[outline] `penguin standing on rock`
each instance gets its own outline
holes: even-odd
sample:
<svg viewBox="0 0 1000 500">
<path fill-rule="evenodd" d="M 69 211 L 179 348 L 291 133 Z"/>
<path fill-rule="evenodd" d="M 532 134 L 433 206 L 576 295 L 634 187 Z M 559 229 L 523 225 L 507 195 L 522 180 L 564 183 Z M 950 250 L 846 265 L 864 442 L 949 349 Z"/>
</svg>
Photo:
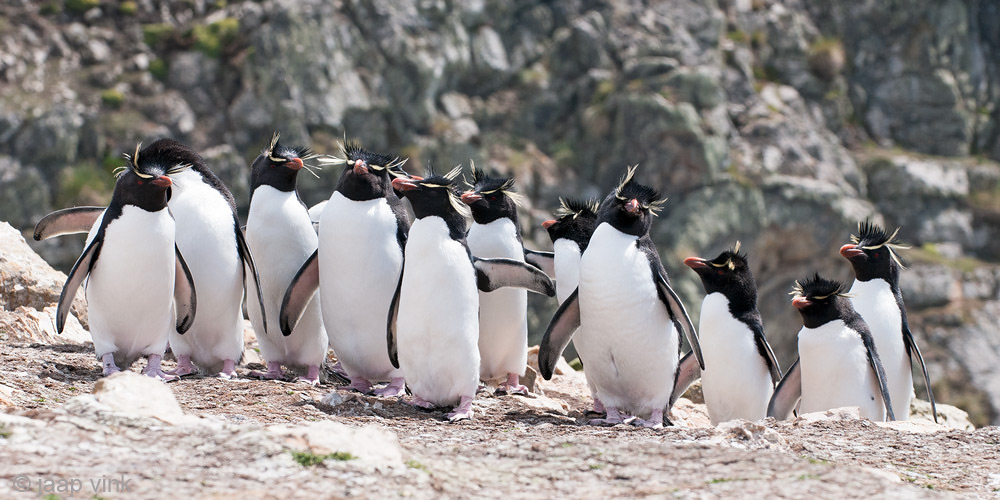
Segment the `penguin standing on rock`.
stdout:
<svg viewBox="0 0 1000 500">
<path fill-rule="evenodd" d="M 656 428 L 663 427 L 664 413 L 670 401 L 679 360 L 680 331 L 684 332 L 700 362 L 701 358 L 697 335 L 683 305 L 671 287 L 649 234 L 652 218 L 664 202 L 656 191 L 633 180 L 636 168 L 631 167 L 618 185 L 601 204 L 596 228 L 581 259 L 579 288 L 565 300 L 556 312 L 543 338 L 539 353 L 539 365 L 543 377 L 550 379 L 557 360 L 576 331 L 575 344 L 598 397 L 607 410 L 606 418 L 590 420 L 591 425 L 624 423 L 622 411 L 631 413 L 639 425 Z"/>
<path fill-rule="evenodd" d="M 798 348 L 799 358 L 787 372 L 775 391 L 768 406 L 768 416 L 786 420 L 798 403 L 800 412 L 807 413 L 849 406 L 859 406 L 861 417 L 876 421 L 895 420 L 882 362 L 867 324 L 854 309 L 849 298 L 843 292 L 844 286 L 839 282 L 822 278 L 818 275 L 794 286 L 792 303 L 803 318 L 803 327 L 798 334 Z"/>
<path fill-rule="evenodd" d="M 254 161 L 251 168 L 251 194 L 246 233 L 247 242 L 260 264 L 260 292 L 264 299 L 263 305 L 248 304 L 248 314 L 256 332 L 262 355 L 267 364 L 267 372 L 251 372 L 252 376 L 269 379 L 281 379 L 285 376 L 281 366 L 305 368 L 305 375 L 300 380 L 314 385 L 319 383 L 319 370 L 326 358 L 327 334 L 321 317 L 319 300 L 315 298 L 315 288 L 303 298 L 303 306 L 300 312 L 301 319 L 293 329 L 279 332 L 279 311 L 289 283 L 295 278 L 301 263 L 314 256 L 318 240 L 305 205 L 298 196 L 296 189 L 297 176 L 305 166 L 303 160 L 313 158 L 307 148 L 292 148 L 279 144 L 279 134 L 275 132 L 268 146 Z"/>
<path fill-rule="evenodd" d="M 684 263 L 699 275 L 706 293 L 702 304 L 699 329 L 706 366 L 701 376 L 705 402 L 713 425 L 739 418 L 752 421 L 766 418 L 768 404 L 774 387 L 781 379 L 780 367 L 765 336 L 760 314 L 757 308 L 757 287 L 745 254 L 741 253 L 738 241 L 735 246 L 711 260 L 694 257 L 686 258 Z"/>
<path fill-rule="evenodd" d="M 933 419 L 937 422 L 936 405 L 924 360 L 908 326 L 906 312 L 898 282 L 900 270 L 903 266 L 897 254 L 898 249 L 907 248 L 894 242 L 899 229 L 890 234 L 886 230 L 868 220 L 858 223 L 858 235 L 851 235 L 852 244 L 842 246 L 839 253 L 850 262 L 854 270 L 856 278 L 849 292 L 853 306 L 869 326 L 881 359 L 885 367 L 889 393 L 892 399 L 895 416 L 903 420 L 908 419 L 913 390 L 911 366 L 915 355 L 920 364 L 932 409 Z"/>
<path fill-rule="evenodd" d="M 519 383 L 519 378 L 524 375 L 527 361 L 527 291 L 523 289 L 509 288 L 500 290 L 479 293 L 479 322 L 480 378 L 483 382 L 505 377 L 497 391 L 512 394 L 527 394 L 527 388 Z M 462 194 L 461 199 L 470 207 L 473 221 L 467 235 L 468 248 L 474 257 L 481 258 L 504 258 L 524 262 L 525 254 L 516 208 L 524 202 L 521 195 L 514 191 L 514 178 L 491 177 L 473 166 L 473 189 Z"/>
<path fill-rule="evenodd" d="M 166 381 L 178 378 L 163 371 L 160 366 L 170 332 L 185 333 L 194 320 L 197 301 L 192 277 L 180 251 L 175 244 L 175 221 L 166 207 L 173 181 L 170 177 L 192 166 L 173 158 L 140 152 L 137 146 L 135 155 L 126 156 L 128 162 L 119 175 L 110 204 L 97 219 L 90 230 L 84 251 L 72 268 L 60 296 L 57 309 L 57 331 L 61 332 L 77 289 L 85 281 L 90 329 L 97 357 L 102 363 L 104 376 L 128 368 L 139 356 L 147 356 L 148 362 L 142 373 Z M 36 227 L 36 235 L 43 233 L 54 219 Z M 56 232 L 57 221 L 47 229 Z"/>
<path fill-rule="evenodd" d="M 406 161 L 401 158 L 368 152 L 352 141 L 342 147 L 342 157 L 332 161 L 345 165 L 336 189 L 322 210 L 319 222 L 319 247 L 290 285 L 281 315 L 281 328 L 284 333 L 296 323 L 303 304 L 318 284 L 323 317 L 330 343 L 351 383 L 351 388 L 363 393 L 370 393 L 374 382 L 390 382 L 387 386 L 375 390 L 375 395 L 391 397 L 402 396 L 405 392 L 404 374 L 390 363 L 385 344 L 385 318 L 401 274 L 409 224 L 403 205 L 392 189 L 392 181 L 396 167 Z"/>
<path fill-rule="evenodd" d="M 404 267 L 389 310 L 387 332 L 389 355 L 392 365 L 401 368 L 418 407 L 458 406 L 446 416 L 451 421 L 472 418 L 471 405 L 477 389 L 480 371 L 479 332 L 479 290 L 490 291 L 506 286 L 518 286 L 551 296 L 556 291 L 548 277 L 536 268 L 513 259 L 481 259 L 471 256 L 466 241 L 466 218 L 469 208 L 461 202 L 454 185 L 461 168 L 457 167 L 444 176 L 435 175 L 424 178 L 397 178 L 392 181 L 393 187 L 410 200 L 416 219 L 411 226 L 405 250 Z"/>
</svg>

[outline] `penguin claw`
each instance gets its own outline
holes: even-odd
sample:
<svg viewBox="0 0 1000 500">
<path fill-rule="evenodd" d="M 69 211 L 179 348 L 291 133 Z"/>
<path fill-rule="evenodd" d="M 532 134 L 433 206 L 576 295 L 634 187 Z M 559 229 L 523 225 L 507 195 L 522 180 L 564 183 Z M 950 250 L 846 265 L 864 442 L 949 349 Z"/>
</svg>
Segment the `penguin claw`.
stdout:
<svg viewBox="0 0 1000 500">
<path fill-rule="evenodd" d="M 405 380 L 401 377 L 393 378 L 387 386 L 375 390 L 374 392 L 376 396 L 383 397 L 400 397 L 405 395 Z"/>
<path fill-rule="evenodd" d="M 473 415 L 472 404 L 473 397 L 467 396 L 463 396 L 461 399 L 460 404 L 451 412 L 446 415 L 449 422 L 457 422 L 463 420 L 471 420 Z"/>
<path fill-rule="evenodd" d="M 511 395 L 528 395 L 528 390 L 526 386 L 519 384 L 512 385 L 502 384 L 497 389 L 496 393 L 505 393 Z"/>
<path fill-rule="evenodd" d="M 170 382 L 179 380 L 180 377 L 167 373 L 162 370 L 160 365 L 162 357 L 154 354 L 148 356 L 148 362 L 146 367 L 142 370 L 142 374 L 164 382 Z"/>
<path fill-rule="evenodd" d="M 319 382 L 318 378 L 314 379 L 313 379 L 306 377 L 298 377 L 296 380 L 297 383 L 305 383 L 314 386 L 318 386 Z"/>
<path fill-rule="evenodd" d="M 417 396 L 414 396 L 413 400 L 408 403 L 412 406 L 425 410 L 432 410 L 436 408 L 436 405 Z"/>
<path fill-rule="evenodd" d="M 611 426 L 627 422 L 622 417 L 616 407 L 607 407 L 606 412 L 607 414 L 605 418 L 593 419 L 589 420 L 588 424 L 598 426 Z"/>
</svg>

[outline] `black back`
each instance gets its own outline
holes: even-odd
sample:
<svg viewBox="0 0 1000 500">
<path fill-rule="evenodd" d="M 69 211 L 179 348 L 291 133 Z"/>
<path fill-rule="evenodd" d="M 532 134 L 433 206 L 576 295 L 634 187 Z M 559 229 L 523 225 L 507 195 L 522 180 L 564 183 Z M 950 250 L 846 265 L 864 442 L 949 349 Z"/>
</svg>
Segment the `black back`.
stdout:
<svg viewBox="0 0 1000 500">
<path fill-rule="evenodd" d="M 546 229 L 553 243 L 559 239 L 568 239 L 574 242 L 579 246 L 581 253 L 585 250 L 596 226 L 598 204 L 596 200 L 561 199 L 561 207 L 557 212 L 555 222 Z"/>
</svg>

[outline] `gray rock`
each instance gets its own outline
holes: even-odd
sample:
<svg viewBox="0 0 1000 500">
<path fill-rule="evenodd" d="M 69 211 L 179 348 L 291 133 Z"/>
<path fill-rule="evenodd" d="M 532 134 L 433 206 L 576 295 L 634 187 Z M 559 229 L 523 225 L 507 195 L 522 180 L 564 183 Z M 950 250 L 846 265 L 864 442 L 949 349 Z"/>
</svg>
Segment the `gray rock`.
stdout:
<svg viewBox="0 0 1000 500">
<path fill-rule="evenodd" d="M 960 298 L 960 289 L 954 273 L 946 267 L 939 265 L 918 264 L 900 273 L 899 283 L 901 292 L 908 308 L 916 310 L 942 306 Z"/>
<path fill-rule="evenodd" d="M 23 167 L 16 159 L 0 154 L 0 213 L 11 224 L 17 227 L 31 227 L 39 219 L 50 211 L 49 183 L 35 167 Z"/>
<path fill-rule="evenodd" d="M 79 130 L 84 122 L 83 115 L 69 106 L 56 105 L 36 118 L 25 121 L 16 136 L 13 149 L 15 156 L 25 165 L 38 166 L 47 177 L 67 164 L 76 163 L 79 140 Z"/>
</svg>

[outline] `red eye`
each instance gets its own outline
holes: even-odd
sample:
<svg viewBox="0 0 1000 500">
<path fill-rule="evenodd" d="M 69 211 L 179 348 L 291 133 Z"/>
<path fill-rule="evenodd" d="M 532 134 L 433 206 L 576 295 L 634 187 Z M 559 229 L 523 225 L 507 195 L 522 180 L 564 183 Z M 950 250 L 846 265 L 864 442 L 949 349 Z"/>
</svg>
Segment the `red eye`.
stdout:
<svg viewBox="0 0 1000 500">
<path fill-rule="evenodd" d="M 140 185 L 141 185 L 145 182 L 143 180 L 139 180 L 136 182 Z"/>
<path fill-rule="evenodd" d="M 873 257 L 878 258 L 879 256 L 879 252 L 875 252 L 871 255 L 873 255 Z"/>
<path fill-rule="evenodd" d="M 489 198 L 492 201 L 496 201 L 498 199 L 497 195 L 493 194 L 495 195 L 490 195 Z"/>
<path fill-rule="evenodd" d="M 724 270 L 721 269 L 717 271 L 718 275 L 723 275 L 725 274 Z"/>
</svg>

